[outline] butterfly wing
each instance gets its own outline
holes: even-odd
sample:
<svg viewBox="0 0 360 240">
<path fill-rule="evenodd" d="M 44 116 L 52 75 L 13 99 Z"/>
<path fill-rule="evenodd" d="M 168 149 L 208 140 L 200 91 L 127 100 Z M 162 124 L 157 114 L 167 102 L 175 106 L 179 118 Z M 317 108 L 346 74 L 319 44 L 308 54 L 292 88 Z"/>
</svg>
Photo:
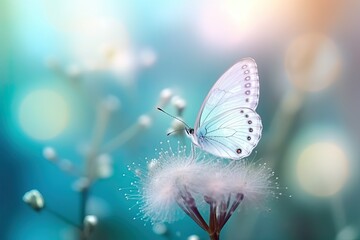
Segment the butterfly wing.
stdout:
<svg viewBox="0 0 360 240">
<path fill-rule="evenodd" d="M 251 58 L 244 58 L 234 65 L 228 71 L 223 74 L 210 90 L 201 107 L 195 123 L 195 131 L 205 122 L 222 112 L 233 109 L 235 107 L 243 107 L 255 110 L 258 104 L 259 98 L 259 79 L 257 67 L 255 60 Z"/>
<path fill-rule="evenodd" d="M 239 159 L 248 156 L 257 144 L 261 136 L 262 126 L 260 116 L 255 112 L 259 99 L 259 79 L 257 67 L 255 60 L 251 58 L 246 58 L 241 60 L 224 73 L 211 89 L 204 101 L 196 120 L 195 125 L 195 135 L 199 146 L 204 150 L 220 157 L 235 159 Z"/>
<path fill-rule="evenodd" d="M 258 143 L 261 137 L 262 125 L 260 116 L 253 110 L 249 108 L 245 108 L 237 107 L 214 116 L 198 128 L 196 135 L 198 140 L 198 144 L 201 148 L 210 153 L 219 157 L 237 160 L 245 157 L 251 154 L 252 151 Z"/>
</svg>

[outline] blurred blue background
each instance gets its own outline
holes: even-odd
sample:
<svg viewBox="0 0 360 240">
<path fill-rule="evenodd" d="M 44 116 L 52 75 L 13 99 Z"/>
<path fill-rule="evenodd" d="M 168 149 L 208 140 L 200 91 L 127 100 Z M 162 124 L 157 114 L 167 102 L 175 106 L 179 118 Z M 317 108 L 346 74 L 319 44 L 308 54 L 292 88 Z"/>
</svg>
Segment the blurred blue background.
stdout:
<svg viewBox="0 0 360 240">
<path fill-rule="evenodd" d="M 22 202 L 23 193 L 36 188 L 43 194 L 46 206 L 80 225 L 80 189 L 84 181 L 78 175 L 89 175 L 92 182 L 87 200 L 86 213 L 96 215 L 100 222 L 91 239 L 185 239 L 193 233 L 206 240 L 207 235 L 188 218 L 167 225 L 169 237 L 157 235 L 150 224 L 134 218 L 138 212 L 136 206 L 129 211 L 136 201 L 126 201 L 120 188 L 128 187 L 134 178 L 126 166 L 134 162 L 146 166 L 146 158 L 156 157 L 155 148 L 168 139 L 183 140 L 181 135 L 166 136 L 167 129 L 173 129 L 172 120 L 156 110 L 156 106 L 162 106 L 169 112 L 182 117 L 192 126 L 203 100 L 210 88 L 225 71 L 243 57 L 252 57 L 257 61 L 260 78 L 260 101 L 257 111 L 263 119 L 263 136 L 254 154 L 249 159 L 259 159 L 274 168 L 280 182 L 282 195 L 252 209 L 246 206 L 227 225 L 222 234 L 223 239 L 328 239 L 345 240 L 360 239 L 360 214 L 359 159 L 359 117 L 360 87 L 358 65 L 360 61 L 359 46 L 359 1 L 292 0 L 154 1 L 77 0 L 73 1 L 17 0 L 2 0 L 0 4 L 0 174 L 0 239 L 78 239 L 76 229 L 55 217 L 47 211 L 35 212 Z M 56 151 L 56 157 L 52 158 L 44 148 Z"/>
</svg>

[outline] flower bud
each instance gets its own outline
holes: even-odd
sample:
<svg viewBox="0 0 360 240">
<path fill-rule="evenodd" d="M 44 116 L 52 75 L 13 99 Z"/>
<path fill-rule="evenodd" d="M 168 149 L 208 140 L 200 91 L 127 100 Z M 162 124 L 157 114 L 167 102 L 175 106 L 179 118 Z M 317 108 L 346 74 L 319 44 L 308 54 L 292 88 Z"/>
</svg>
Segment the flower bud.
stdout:
<svg viewBox="0 0 360 240">
<path fill-rule="evenodd" d="M 186 106 L 186 101 L 184 99 L 180 98 L 177 99 L 173 102 L 175 103 L 173 103 L 178 112 L 178 113 L 180 116 L 182 112 Z"/>
<path fill-rule="evenodd" d="M 23 201 L 36 211 L 39 211 L 43 209 L 44 207 L 44 200 L 42 195 L 38 190 L 34 189 L 27 192 L 23 195 Z"/>
<path fill-rule="evenodd" d="M 140 126 L 140 127 L 145 128 L 149 128 L 151 126 L 152 120 L 150 117 L 151 116 L 146 115 L 142 115 L 138 118 L 138 122 Z"/>
<path fill-rule="evenodd" d="M 173 95 L 173 93 L 171 89 L 170 88 L 166 88 L 162 90 L 160 94 L 160 107 L 164 107 L 170 100 Z"/>
<path fill-rule="evenodd" d="M 85 215 L 84 222 L 84 234 L 87 236 L 89 236 L 94 230 L 98 223 L 98 220 L 96 216 L 94 215 L 87 215 L 86 217 Z"/>
<path fill-rule="evenodd" d="M 200 237 L 198 235 L 192 234 L 194 235 L 190 235 L 187 239 L 188 240 L 200 240 Z"/>
<path fill-rule="evenodd" d="M 50 161 L 55 161 L 57 157 L 57 154 L 54 148 L 50 147 L 45 147 L 43 150 L 43 154 L 44 158 Z"/>
<path fill-rule="evenodd" d="M 171 124 L 171 128 L 169 130 L 168 128 L 168 133 L 181 134 L 179 135 L 184 134 L 184 124 L 180 121 L 176 119 L 174 119 Z M 180 119 L 182 120 L 183 119 L 179 118 Z"/>
</svg>

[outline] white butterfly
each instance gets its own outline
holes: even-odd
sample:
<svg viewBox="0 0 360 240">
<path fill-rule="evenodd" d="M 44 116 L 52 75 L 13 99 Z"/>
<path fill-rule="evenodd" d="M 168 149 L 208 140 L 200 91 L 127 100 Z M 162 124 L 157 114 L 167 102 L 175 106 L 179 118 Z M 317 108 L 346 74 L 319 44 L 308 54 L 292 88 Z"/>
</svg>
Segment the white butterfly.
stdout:
<svg viewBox="0 0 360 240">
<path fill-rule="evenodd" d="M 249 156 L 261 138 L 262 124 L 260 116 L 255 112 L 259 99 L 259 79 L 257 67 L 255 60 L 251 58 L 244 58 L 224 73 L 211 89 L 203 103 L 197 117 L 194 128 L 185 128 L 185 132 L 191 139 L 193 144 L 205 151 L 219 157 L 237 160 Z"/>
</svg>

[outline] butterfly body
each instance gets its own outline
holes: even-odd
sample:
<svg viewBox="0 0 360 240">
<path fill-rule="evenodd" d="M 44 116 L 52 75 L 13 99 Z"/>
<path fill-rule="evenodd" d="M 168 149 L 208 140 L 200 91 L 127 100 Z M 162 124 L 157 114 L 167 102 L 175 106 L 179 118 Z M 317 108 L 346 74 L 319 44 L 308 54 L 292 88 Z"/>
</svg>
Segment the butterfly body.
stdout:
<svg viewBox="0 0 360 240">
<path fill-rule="evenodd" d="M 186 133 L 191 139 L 193 144 L 215 156 L 237 160 L 245 157 L 251 154 L 252 150 L 255 148 L 261 137 L 262 127 L 261 118 L 255 111 L 258 104 L 259 96 L 259 80 L 257 68 L 255 61 L 249 57 L 241 60 L 226 72 L 220 78 L 214 85 L 208 94 L 203 103 L 197 118 L 194 128 L 186 128 Z"/>
</svg>

